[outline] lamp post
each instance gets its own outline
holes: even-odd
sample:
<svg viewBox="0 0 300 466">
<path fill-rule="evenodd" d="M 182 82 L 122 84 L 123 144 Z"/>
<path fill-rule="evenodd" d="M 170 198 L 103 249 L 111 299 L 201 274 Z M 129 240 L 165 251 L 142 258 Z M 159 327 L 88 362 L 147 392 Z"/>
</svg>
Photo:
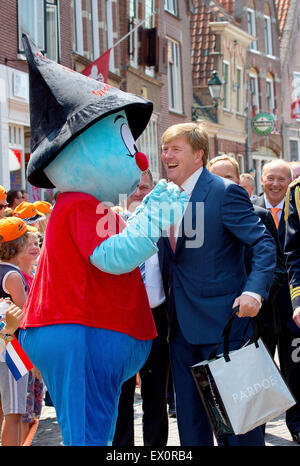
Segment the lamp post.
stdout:
<svg viewBox="0 0 300 466">
<path fill-rule="evenodd" d="M 198 110 L 203 109 L 217 109 L 219 102 L 223 100 L 220 96 L 221 96 L 221 94 L 223 83 L 219 77 L 218 74 L 217 70 L 213 70 L 211 78 L 208 80 L 207 84 L 211 98 L 214 104 L 210 105 L 200 105 L 196 102 L 195 101 L 192 107 L 192 112 L 193 120 L 197 120 L 198 118 Z"/>
<path fill-rule="evenodd" d="M 211 107 L 217 107 L 220 100 L 222 100 L 221 97 L 220 98 L 223 83 L 219 78 L 217 70 L 213 70 L 212 76 L 208 81 L 208 88 L 212 99 L 214 103 Z"/>
</svg>

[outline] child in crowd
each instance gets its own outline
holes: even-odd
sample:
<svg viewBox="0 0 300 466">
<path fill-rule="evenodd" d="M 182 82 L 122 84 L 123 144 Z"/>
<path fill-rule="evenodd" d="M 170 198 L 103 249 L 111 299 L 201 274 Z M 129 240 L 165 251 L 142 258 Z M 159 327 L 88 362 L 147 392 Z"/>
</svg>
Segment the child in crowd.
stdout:
<svg viewBox="0 0 300 466">
<path fill-rule="evenodd" d="M 22 219 L 11 217 L 0 219 L 0 298 L 9 298 L 12 303 L 22 309 L 27 297 L 27 286 L 19 267 L 19 260 L 20 256 L 26 247 L 28 239 L 28 232 L 32 228 L 25 224 Z M 28 373 L 16 381 L 7 366 L 3 355 L 0 355 L 0 421 L 2 418 L 2 423 L 1 442 L 3 446 L 17 446 L 20 444 L 21 422 L 21 415 L 26 413 L 26 402 L 28 378 Z"/>
<path fill-rule="evenodd" d="M 25 446 L 29 446 L 32 442 L 38 426 L 39 418 L 41 414 L 44 389 L 44 386 L 40 372 L 37 368 L 33 368 L 29 373 L 27 395 L 27 401 L 26 414 L 22 415 L 21 434 L 21 445 Z M 36 232 L 28 232 L 28 238 L 27 245 L 23 252 L 20 254 L 19 261 L 19 266 L 28 287 L 28 293 L 29 291 L 33 280 L 36 263 L 40 253 L 39 240 Z"/>
</svg>

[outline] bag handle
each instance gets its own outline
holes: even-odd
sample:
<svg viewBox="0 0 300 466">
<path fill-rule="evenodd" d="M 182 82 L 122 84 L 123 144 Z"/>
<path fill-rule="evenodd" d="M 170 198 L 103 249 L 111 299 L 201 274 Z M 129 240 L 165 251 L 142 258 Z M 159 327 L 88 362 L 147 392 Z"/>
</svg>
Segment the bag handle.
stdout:
<svg viewBox="0 0 300 466">
<path fill-rule="evenodd" d="M 229 337 L 233 322 L 239 309 L 239 306 L 236 306 L 233 310 L 228 319 L 224 327 L 221 340 L 218 342 L 210 354 L 209 359 L 213 359 L 216 357 L 218 348 L 223 341 L 224 344 L 224 352 L 223 352 L 225 360 L 228 361 L 229 359 Z M 256 346 L 259 346 L 257 342 L 260 336 L 260 332 L 259 325 L 258 321 L 256 317 L 249 318 L 249 320 L 245 328 L 242 339 L 244 338 L 247 331 L 249 325 L 251 320 L 253 329 L 252 340 Z"/>
</svg>

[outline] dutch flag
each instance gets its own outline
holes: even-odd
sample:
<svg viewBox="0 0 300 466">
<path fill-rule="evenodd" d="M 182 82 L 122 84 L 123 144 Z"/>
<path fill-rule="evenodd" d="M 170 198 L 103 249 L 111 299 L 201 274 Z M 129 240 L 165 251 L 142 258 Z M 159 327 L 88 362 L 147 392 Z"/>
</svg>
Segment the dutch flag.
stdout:
<svg viewBox="0 0 300 466">
<path fill-rule="evenodd" d="M 5 357 L 6 363 L 16 381 L 22 377 L 33 368 L 33 365 L 16 338 L 14 337 L 12 341 L 7 344 L 6 349 L 6 353 Z"/>
</svg>

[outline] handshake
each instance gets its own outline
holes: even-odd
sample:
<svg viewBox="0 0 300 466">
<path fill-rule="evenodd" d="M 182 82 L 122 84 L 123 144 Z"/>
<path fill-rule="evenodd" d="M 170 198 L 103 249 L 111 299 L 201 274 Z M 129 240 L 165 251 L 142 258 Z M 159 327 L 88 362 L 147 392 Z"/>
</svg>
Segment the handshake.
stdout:
<svg viewBox="0 0 300 466">
<path fill-rule="evenodd" d="M 128 220 L 126 225 L 132 230 L 130 226 L 135 227 L 136 232 L 148 237 L 154 242 L 157 242 L 162 235 L 163 231 L 169 230 L 172 225 L 178 223 L 181 219 L 185 210 L 186 205 L 189 201 L 189 197 L 187 193 L 183 191 L 176 185 L 172 182 L 168 183 L 164 180 L 160 180 L 153 190 L 144 198 L 142 203 Z"/>
</svg>

